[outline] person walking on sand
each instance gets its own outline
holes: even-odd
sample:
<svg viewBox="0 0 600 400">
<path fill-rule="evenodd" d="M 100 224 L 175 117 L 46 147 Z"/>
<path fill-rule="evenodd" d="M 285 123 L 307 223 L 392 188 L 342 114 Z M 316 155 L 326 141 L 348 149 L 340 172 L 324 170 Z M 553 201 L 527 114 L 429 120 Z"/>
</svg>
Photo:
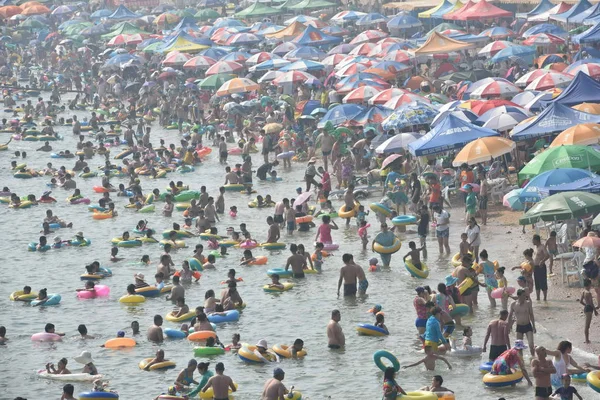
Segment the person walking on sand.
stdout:
<svg viewBox="0 0 600 400">
<path fill-rule="evenodd" d="M 327 327 L 328 347 L 331 349 L 342 349 L 345 345 L 345 336 L 339 323 L 341 319 L 341 315 L 340 311 L 336 309 L 332 311 L 331 315 L 331 319 Z"/>
<path fill-rule="evenodd" d="M 357 292 L 357 283 L 359 279 L 359 275 L 358 270 L 355 265 L 353 261 L 353 256 L 347 253 L 342 256 L 344 266 L 340 270 L 340 274 L 338 283 L 337 294 L 339 298 L 340 293 L 340 289 L 343 282 L 344 286 L 344 296 L 355 296 Z"/>
<path fill-rule="evenodd" d="M 490 350 L 489 355 L 489 360 L 491 361 L 495 360 L 498 356 L 511 347 L 510 342 L 509 331 L 507 321 L 509 314 L 508 310 L 502 310 L 500 313 L 499 318 L 491 321 L 488 326 L 483 346 L 483 351 L 485 354 L 488 341 L 491 338 Z"/>
<path fill-rule="evenodd" d="M 535 383 L 535 400 L 548 400 L 553 393 L 550 376 L 557 371 L 551 361 L 546 358 L 547 354 L 546 350 L 543 346 L 539 346 L 535 349 L 536 357 L 531 360 L 532 373 Z"/>
<path fill-rule="evenodd" d="M 594 304 L 594 300 L 591 291 L 592 281 L 589 279 L 584 279 L 583 286 L 584 284 L 584 289 L 582 292 L 580 300 L 579 299 L 580 304 L 584 306 L 585 323 L 584 327 L 585 343 L 591 343 L 589 337 L 589 332 L 592 319 L 593 315 L 598 316 L 598 311 Z"/>
<path fill-rule="evenodd" d="M 516 322 L 516 335 L 517 339 L 522 340 L 524 335 L 527 337 L 527 341 L 530 349 L 531 355 L 534 356 L 534 334 L 536 333 L 535 320 L 531 301 L 527 301 L 526 291 L 520 288 L 517 292 L 517 300 L 511 304 L 508 318 L 509 324 L 509 331 L 511 330 L 514 322 Z"/>
<path fill-rule="evenodd" d="M 533 236 L 532 242 L 534 247 L 534 268 L 533 272 L 536 295 L 536 300 L 540 301 L 540 291 L 543 292 L 543 300 L 547 301 L 547 292 L 548 288 L 547 279 L 547 273 L 546 262 L 550 257 L 546 248 L 541 242 L 541 237 L 537 234 Z"/>
</svg>

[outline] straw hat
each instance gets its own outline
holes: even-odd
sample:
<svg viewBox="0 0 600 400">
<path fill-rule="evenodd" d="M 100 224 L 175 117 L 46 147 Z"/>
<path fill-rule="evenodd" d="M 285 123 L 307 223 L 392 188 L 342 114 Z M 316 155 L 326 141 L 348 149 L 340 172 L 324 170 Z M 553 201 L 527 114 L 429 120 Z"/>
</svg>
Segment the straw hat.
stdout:
<svg viewBox="0 0 600 400">
<path fill-rule="evenodd" d="M 268 345 L 266 340 L 264 339 L 262 339 L 257 342 L 256 347 L 261 347 L 265 349 L 268 349 Z"/>
<path fill-rule="evenodd" d="M 145 281 L 145 277 L 144 274 L 140 273 L 136 273 L 138 274 L 134 274 L 134 278 L 142 281 Z"/>
<path fill-rule="evenodd" d="M 77 232 L 75 236 L 78 237 L 84 237 L 84 235 L 82 231 L 78 231 L 80 232 Z"/>
<path fill-rule="evenodd" d="M 78 356 L 74 357 L 74 360 L 79 363 L 81 364 L 85 364 L 92 363 L 93 361 L 91 354 L 89 351 L 82 351 L 82 353 Z"/>
</svg>

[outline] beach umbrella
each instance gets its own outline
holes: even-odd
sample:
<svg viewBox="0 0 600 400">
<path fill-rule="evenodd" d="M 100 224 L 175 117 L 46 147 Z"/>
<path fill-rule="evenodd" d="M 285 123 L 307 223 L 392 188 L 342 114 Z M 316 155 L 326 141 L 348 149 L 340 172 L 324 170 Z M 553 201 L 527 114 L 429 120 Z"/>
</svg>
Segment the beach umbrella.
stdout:
<svg viewBox="0 0 600 400">
<path fill-rule="evenodd" d="M 558 26 L 550 23 L 544 23 L 538 24 L 533 26 L 525 31 L 521 36 L 524 38 L 528 38 L 531 36 L 542 33 L 548 33 L 557 36 L 565 37 L 569 34 L 565 30 Z"/>
<path fill-rule="evenodd" d="M 478 122 L 483 123 L 487 122 L 490 119 L 496 116 L 509 113 L 514 114 L 521 114 L 526 118 L 531 116 L 532 114 L 523 108 L 517 106 L 509 105 L 500 105 L 490 109 L 486 111 L 478 117 Z"/>
<path fill-rule="evenodd" d="M 245 62 L 246 66 L 254 66 L 264 62 L 267 61 L 274 59 L 280 59 L 282 58 L 274 54 L 266 52 L 259 52 L 255 54 L 254 54 L 248 58 Z"/>
<path fill-rule="evenodd" d="M 338 23 L 339 22 L 344 22 L 355 21 L 362 17 L 366 15 L 366 13 L 357 11 L 347 10 L 349 11 L 342 11 L 334 15 L 330 20 L 330 21 Z"/>
<path fill-rule="evenodd" d="M 540 33 L 531 36 L 524 40 L 522 44 L 529 46 L 542 46 L 557 45 L 564 44 L 566 40 L 561 37 L 557 36 L 547 33 Z"/>
<path fill-rule="evenodd" d="M 401 130 L 405 128 L 417 125 L 425 125 L 431 123 L 438 113 L 438 110 L 430 104 L 423 102 L 417 101 L 402 106 L 397 109 L 383 122 L 382 126 L 384 130 L 394 129 Z"/>
<path fill-rule="evenodd" d="M 364 26 L 382 23 L 387 21 L 387 17 L 379 13 L 369 13 L 367 14 L 362 16 L 355 21 L 355 24 L 359 26 Z"/>
<path fill-rule="evenodd" d="M 338 65 L 341 61 L 345 59 L 345 56 L 342 54 L 331 54 L 324 59 L 322 60 L 322 64 L 327 67 L 332 68 Z"/>
<path fill-rule="evenodd" d="M 579 145 L 584 146 L 589 145 L 598 144 L 600 140 L 600 124 L 590 123 L 582 123 L 568 128 L 560 133 L 553 141 L 549 147 L 556 147 L 566 145 Z"/>
<path fill-rule="evenodd" d="M 239 72 L 244 69 L 243 65 L 239 63 L 231 61 L 219 61 L 209 67 L 205 74 L 207 76 L 218 74 L 234 74 Z"/>
<path fill-rule="evenodd" d="M 312 194 L 311 192 L 307 191 L 308 192 L 304 192 L 298 195 L 294 202 L 294 206 L 297 205 L 301 205 L 305 203 L 311 198 Z"/>
<path fill-rule="evenodd" d="M 542 199 L 541 194 L 541 189 L 547 189 L 569 183 L 576 182 L 592 178 L 600 178 L 595 174 L 587 170 L 574 168 L 557 168 L 545 172 L 531 179 L 523 188 L 519 195 L 520 199 L 523 203 L 527 202 L 532 203 L 538 202 Z"/>
<path fill-rule="evenodd" d="M 517 125 L 524 120 L 528 118 L 526 115 L 519 113 L 505 113 L 503 114 L 497 115 L 490 118 L 483 124 L 483 127 L 499 131 L 507 131 L 513 128 Z"/>
<path fill-rule="evenodd" d="M 378 89 L 382 90 L 390 88 L 391 86 L 390 84 L 382 80 L 378 77 L 374 78 L 370 78 L 351 81 L 347 79 L 365 74 L 363 73 L 359 73 L 354 75 L 349 76 L 343 79 L 335 85 L 335 90 L 340 94 L 344 95 L 355 89 L 359 87 L 366 86 L 372 86 Z"/>
<path fill-rule="evenodd" d="M 575 78 L 571 75 L 559 72 L 546 72 L 545 74 L 534 79 L 524 90 L 536 90 L 541 91 L 556 88 L 566 87 Z"/>
<path fill-rule="evenodd" d="M 520 194 L 523 189 L 519 188 L 518 189 L 514 189 L 510 191 L 510 192 L 503 196 L 503 205 L 510 208 L 514 211 L 522 211 L 524 208 L 523 204 L 520 199 Z"/>
<path fill-rule="evenodd" d="M 292 50 L 285 54 L 283 58 L 292 61 L 296 61 L 301 59 L 306 60 L 319 61 L 325 58 L 326 54 L 320 50 L 316 48 L 308 46 L 301 46 Z"/>
<path fill-rule="evenodd" d="M 197 54 L 207 56 L 213 59 L 218 60 L 223 57 L 227 54 L 227 51 L 221 48 L 213 47 L 205 49 L 202 50 Z"/>
<path fill-rule="evenodd" d="M 393 97 L 387 101 L 382 105 L 383 107 L 391 110 L 395 110 L 404 105 L 417 101 L 425 102 L 426 103 L 430 103 L 430 100 L 417 94 L 414 94 L 410 92 L 407 92 L 400 95 Z M 369 99 L 369 104 L 379 104 L 380 99 L 377 95 Z M 376 102 L 371 103 L 374 98 Z M 386 89 L 389 90 L 394 90 L 392 89 Z M 382 92 L 378 93 L 381 94 Z"/>
<path fill-rule="evenodd" d="M 506 80 L 502 79 L 498 79 L 486 83 L 480 86 L 472 92 L 471 91 L 470 97 L 475 99 L 480 98 L 502 98 L 511 97 L 520 92 L 521 90 L 516 86 L 512 83 Z"/>
<path fill-rule="evenodd" d="M 35 29 L 42 29 L 47 27 L 47 25 L 31 17 L 30 17 L 23 21 L 19 24 L 19 28 L 28 29 L 32 30 Z"/>
<path fill-rule="evenodd" d="M 359 63 L 353 63 L 351 64 L 343 65 L 340 69 L 335 72 L 335 76 L 339 78 L 350 76 L 358 73 L 366 69 L 367 67 L 366 65 Z"/>
<path fill-rule="evenodd" d="M 527 64 L 526 60 L 531 60 L 534 56 L 536 52 L 536 48 L 533 46 L 528 46 L 517 45 L 508 47 L 498 52 L 489 60 L 493 63 L 498 63 L 509 60 L 515 62 L 521 62 L 521 65 L 526 66 Z"/>
<path fill-rule="evenodd" d="M 284 126 L 278 123 L 270 123 L 268 124 L 264 125 L 263 130 L 264 128 L 265 133 L 269 134 L 274 133 L 278 133 L 282 131 Z"/>
<path fill-rule="evenodd" d="M 283 74 L 283 72 L 271 70 L 269 70 L 261 77 L 258 80 L 259 83 L 267 82 L 271 82 L 279 76 Z"/>
<path fill-rule="evenodd" d="M 6 5 L 8 6 L 0 7 L 0 16 L 6 19 L 10 18 L 16 15 L 20 15 L 23 11 L 23 10 L 20 6 L 10 5 Z"/>
<path fill-rule="evenodd" d="M 106 45 L 109 46 L 122 46 L 126 44 L 126 37 L 129 35 L 124 34 L 120 34 L 110 39 L 112 40 L 108 41 Z"/>
<path fill-rule="evenodd" d="M 187 60 L 183 66 L 183 70 L 205 70 L 217 62 L 213 59 L 207 56 L 197 56 Z"/>
<path fill-rule="evenodd" d="M 49 8 L 45 6 L 40 4 L 41 5 L 33 5 L 24 9 L 21 14 L 26 16 L 35 15 L 46 14 L 50 13 L 50 9 Z"/>
<path fill-rule="evenodd" d="M 233 51 L 224 56 L 220 59 L 217 61 L 231 61 L 236 62 L 240 64 L 244 64 L 251 56 L 251 54 L 243 51 Z"/>
<path fill-rule="evenodd" d="M 64 15 L 73 13 L 74 9 L 69 6 L 65 5 L 62 5 L 57 7 L 50 13 L 53 15 Z"/>
<path fill-rule="evenodd" d="M 507 28 L 503 27 L 495 26 L 496 27 L 489 28 L 476 35 L 482 37 L 487 37 L 493 40 L 503 39 L 509 37 L 516 36 L 515 32 Z"/>
<path fill-rule="evenodd" d="M 470 123 L 474 123 L 477 119 L 477 115 L 472 112 L 468 110 L 459 108 L 454 110 L 450 111 L 439 112 L 429 126 L 434 127 L 439 123 L 443 121 L 448 115 L 452 115 L 462 120 Z"/>
<path fill-rule="evenodd" d="M 358 45 L 353 49 L 349 52 L 349 55 L 360 56 L 360 55 L 365 56 L 370 53 L 375 46 L 377 46 L 373 43 L 367 42 L 366 43 L 362 43 Z"/>
<path fill-rule="evenodd" d="M 479 56 L 488 57 L 492 57 L 499 52 L 509 47 L 515 46 L 516 45 L 512 42 L 498 40 L 488 44 L 481 49 L 478 53 Z"/>
<path fill-rule="evenodd" d="M 394 50 L 389 52 L 384 56 L 382 60 L 385 61 L 392 61 L 399 62 L 404 64 L 408 64 L 412 63 L 415 58 L 414 55 L 405 50 L 401 50 L 397 49 L 399 50 Z"/>
<path fill-rule="evenodd" d="M 198 19 L 199 21 L 203 21 L 214 20 L 220 17 L 220 14 L 216 11 L 212 9 L 208 8 L 206 9 L 200 9 L 195 15 L 194 13 L 194 18 Z"/>
<path fill-rule="evenodd" d="M 338 37 L 342 37 L 346 36 L 350 34 L 350 31 L 334 25 L 335 26 L 326 26 L 322 28 L 321 27 L 321 32 L 327 35 Z"/>
<path fill-rule="evenodd" d="M 279 69 L 287 65 L 291 64 L 291 61 L 286 60 L 279 58 L 275 59 L 273 59 L 265 61 L 257 65 L 250 68 L 251 71 L 266 71 Z"/>
<path fill-rule="evenodd" d="M 347 54 L 355 48 L 356 46 L 348 43 L 344 43 L 334 47 L 327 52 L 327 54 L 331 55 L 336 54 Z"/>
<path fill-rule="evenodd" d="M 573 168 L 588 169 L 594 171 L 600 171 L 600 152 L 590 147 L 577 145 L 562 145 L 564 146 L 551 147 L 535 156 L 517 175 L 520 181 L 534 177 L 543 172 L 557 168 Z"/>
<path fill-rule="evenodd" d="M 381 169 L 384 169 L 389 165 L 395 161 L 403 156 L 399 154 L 392 154 L 384 159 L 381 165 Z"/>
<path fill-rule="evenodd" d="M 372 30 L 368 30 L 360 33 L 355 38 L 350 41 L 350 44 L 356 45 L 369 42 L 375 42 L 379 40 L 388 36 L 388 34 L 382 31 Z"/>
<path fill-rule="evenodd" d="M 173 52 L 168 53 L 164 60 L 162 61 L 162 65 L 165 66 L 182 66 L 188 61 L 192 58 L 189 54 L 176 51 L 171 51 Z"/>
<path fill-rule="evenodd" d="M 572 244 L 572 247 L 579 248 L 595 248 L 600 247 L 600 238 L 595 235 L 595 233 L 591 232 L 586 236 L 584 237 L 579 239 Z M 593 236 L 590 236 L 591 233 L 593 233 Z"/>
<path fill-rule="evenodd" d="M 387 22 L 387 26 L 389 30 L 401 30 L 421 27 L 422 25 L 421 21 L 417 18 L 407 13 L 401 13 L 403 12 L 397 14 L 397 15 L 393 17 Z"/>
<path fill-rule="evenodd" d="M 261 87 L 258 84 L 251 80 L 246 78 L 234 78 L 224 83 L 217 91 L 217 96 L 221 96 L 230 95 L 236 93 L 241 93 L 253 91 L 257 90 Z"/>
<path fill-rule="evenodd" d="M 336 126 L 346 121 L 351 119 L 365 109 L 363 107 L 356 104 L 342 104 L 331 107 L 319 122 L 317 126 L 321 128 L 325 126 L 327 122 L 331 123 L 332 125 Z"/>
<path fill-rule="evenodd" d="M 383 154 L 396 153 L 403 149 L 407 149 L 408 144 L 411 143 L 417 139 L 413 133 L 401 133 L 391 137 L 376 147 L 375 152 L 378 154 Z"/>
<path fill-rule="evenodd" d="M 284 21 L 284 24 L 287 26 L 293 24 L 294 22 L 298 22 L 304 24 L 311 21 L 318 20 L 318 19 L 319 18 L 306 15 L 300 15 L 293 17 Z"/>
<path fill-rule="evenodd" d="M 577 218 L 600 212 L 600 196 L 595 194 L 578 191 L 568 191 L 555 194 L 544 199 L 532 207 L 518 222 L 522 225 L 526 225 L 533 224 L 540 220 L 545 221 L 557 221 Z"/>
<path fill-rule="evenodd" d="M 342 100 L 343 103 L 363 103 L 367 101 L 374 96 L 380 92 L 380 90 L 376 88 L 369 86 L 363 86 L 353 90 L 345 96 Z"/>
<path fill-rule="evenodd" d="M 300 47 L 296 44 L 292 42 L 285 42 L 275 47 L 272 52 L 273 53 L 277 55 L 282 56 Z"/>
<path fill-rule="evenodd" d="M 251 33 L 238 33 L 233 35 L 226 39 L 225 44 L 229 46 L 247 46 L 257 44 L 263 40 L 255 35 Z"/>
<path fill-rule="evenodd" d="M 397 88 L 389 88 L 391 89 L 382 90 L 368 101 L 370 105 L 382 105 L 384 104 L 393 98 L 402 96 L 406 94 L 415 95 L 411 92 L 403 89 Z"/>
<path fill-rule="evenodd" d="M 315 78 L 314 76 L 306 72 L 302 71 L 290 71 L 283 73 L 274 80 L 273 79 L 273 84 L 277 85 L 281 85 L 286 84 L 304 82 L 309 79 Z"/>
<path fill-rule="evenodd" d="M 235 78 L 235 75 L 229 74 L 215 74 L 217 75 L 212 75 L 205 78 L 196 84 L 200 89 L 207 90 L 211 90 L 219 88 L 225 83 L 230 80 Z"/>
<path fill-rule="evenodd" d="M 600 63 L 588 63 L 577 65 L 573 67 L 572 65 L 563 71 L 574 76 L 576 76 L 580 71 L 590 76 L 595 79 L 600 78 Z"/>
<path fill-rule="evenodd" d="M 280 70 L 284 72 L 295 71 L 317 71 L 322 70 L 326 67 L 321 63 L 317 62 L 308 60 L 299 60 L 292 63 L 283 66 Z"/>
<path fill-rule="evenodd" d="M 570 107 L 576 110 L 584 112 L 589 114 L 600 115 L 600 104 L 596 103 L 583 103 Z"/>
</svg>

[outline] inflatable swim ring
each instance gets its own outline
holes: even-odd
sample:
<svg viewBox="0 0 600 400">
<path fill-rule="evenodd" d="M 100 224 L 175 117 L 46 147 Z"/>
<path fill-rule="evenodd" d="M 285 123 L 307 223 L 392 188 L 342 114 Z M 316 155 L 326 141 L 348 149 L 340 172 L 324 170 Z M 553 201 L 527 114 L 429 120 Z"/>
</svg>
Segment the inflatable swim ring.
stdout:
<svg viewBox="0 0 600 400">
<path fill-rule="evenodd" d="M 21 289 L 20 291 L 16 291 L 11 293 L 9 297 L 10 301 L 22 301 L 29 302 L 37 298 L 38 294 L 37 292 L 32 292 L 28 294 L 24 294 L 24 293 Z"/>
<path fill-rule="evenodd" d="M 41 342 L 52 342 L 61 341 L 62 337 L 60 335 L 53 333 L 41 332 L 32 335 L 31 338 L 32 341 Z"/>
<path fill-rule="evenodd" d="M 397 358 L 393 354 L 388 351 L 384 350 L 379 350 L 373 354 L 373 358 L 376 365 L 381 371 L 385 371 L 387 367 L 382 361 L 383 358 L 391 362 L 392 366 L 397 373 L 400 369 L 400 364 Z"/>
<path fill-rule="evenodd" d="M 145 297 L 141 295 L 129 295 L 129 294 L 121 297 L 119 300 L 120 303 L 129 304 L 129 305 L 142 303 L 146 301 Z"/>
<path fill-rule="evenodd" d="M 268 250 L 281 250 L 286 248 L 286 244 L 284 243 L 277 242 L 275 243 L 264 243 L 260 244 L 260 246 Z"/>
<path fill-rule="evenodd" d="M 178 317 L 174 317 L 172 313 L 168 313 L 165 317 L 165 320 L 176 323 L 188 321 L 192 320 L 196 315 L 195 312 L 191 311 L 189 312 L 184 314 Z"/>
<path fill-rule="evenodd" d="M 209 356 L 220 355 L 225 353 L 225 350 L 221 347 L 195 347 L 194 350 L 194 354 L 196 357 Z"/>
<path fill-rule="evenodd" d="M 355 216 L 357 211 L 358 211 L 359 204 L 360 203 L 356 202 L 354 203 L 354 207 L 353 209 L 349 211 L 345 211 L 347 206 L 343 205 L 341 206 L 337 213 L 340 218 L 342 218 L 346 219 L 351 218 Z"/>
<path fill-rule="evenodd" d="M 37 305 L 44 306 L 50 306 L 57 305 L 60 303 L 61 299 L 61 295 L 59 294 L 48 294 L 48 300 L 43 303 L 40 301 L 36 299 L 32 300 L 31 303 L 32 306 L 39 306 Z"/>
<path fill-rule="evenodd" d="M 469 307 L 468 305 L 459 303 L 460 304 L 455 304 L 455 305 L 450 311 L 450 316 L 454 317 L 459 316 L 464 316 L 468 314 L 469 312 Z"/>
<path fill-rule="evenodd" d="M 292 346 L 290 346 L 277 344 L 272 347 L 273 351 L 281 357 L 286 358 L 292 358 L 292 355 L 291 350 Z M 304 358 L 307 354 L 306 350 L 302 348 L 302 350 L 296 353 L 297 358 Z"/>
<path fill-rule="evenodd" d="M 110 288 L 108 286 L 104 285 L 95 285 L 94 288 L 94 292 L 88 291 L 81 291 L 77 292 L 77 297 L 81 299 L 92 299 L 98 297 L 105 297 L 109 296 L 110 292 Z"/>
<path fill-rule="evenodd" d="M 495 299 L 501 299 L 503 294 L 503 290 L 507 295 L 511 295 L 515 293 L 516 289 L 513 287 L 507 287 L 505 288 L 497 288 L 491 291 L 491 297 Z"/>
<path fill-rule="evenodd" d="M 234 322 L 239 320 L 240 313 L 236 308 L 236 310 L 232 310 L 224 311 L 225 315 L 220 315 L 212 314 L 208 315 L 208 321 L 215 324 L 229 322 Z"/>
<path fill-rule="evenodd" d="M 148 368 L 150 371 L 161 370 L 165 370 L 175 368 L 176 365 L 175 362 L 169 360 L 165 360 L 165 361 L 154 364 Z M 142 360 L 141 360 L 138 365 L 140 369 L 144 370 L 146 366 L 153 358 L 147 358 Z"/>
<path fill-rule="evenodd" d="M 133 338 L 129 338 L 126 337 L 122 338 L 115 338 L 107 340 L 104 345 L 105 348 L 113 349 L 124 348 L 128 348 L 136 346 L 136 342 Z"/>
<path fill-rule="evenodd" d="M 268 293 L 275 293 L 287 291 L 293 288 L 294 284 L 290 282 L 284 282 L 286 283 L 282 283 L 283 287 L 284 288 L 277 288 L 268 286 L 270 285 L 265 285 L 263 286 L 263 290 Z"/>
<path fill-rule="evenodd" d="M 205 341 L 209 338 L 216 338 L 216 333 L 213 331 L 197 331 L 199 332 L 194 332 L 189 334 L 187 338 L 188 338 L 189 341 L 196 342 L 201 341 Z"/>
<path fill-rule="evenodd" d="M 482 379 L 484 384 L 489 387 L 502 387 L 511 386 L 516 384 L 522 381 L 523 375 L 521 371 L 517 370 L 515 373 L 506 375 L 494 375 L 490 373 L 485 374 Z"/>
<path fill-rule="evenodd" d="M 254 260 L 246 264 L 247 265 L 264 265 L 267 263 L 268 259 L 266 256 L 256 256 Z"/>
<path fill-rule="evenodd" d="M 405 267 L 412 277 L 424 279 L 427 278 L 429 274 L 429 270 L 426 264 L 422 261 L 421 262 L 422 269 L 416 268 L 409 257 L 405 261 Z"/>
<path fill-rule="evenodd" d="M 393 244 L 390 246 L 384 246 L 376 242 L 374 242 L 372 247 L 373 251 L 374 251 L 381 254 L 392 254 L 400 250 L 402 244 L 399 238 L 395 237 L 394 240 Z"/>
<path fill-rule="evenodd" d="M 588 386 L 598 393 L 600 393 L 600 371 L 593 371 L 589 373 L 588 374 L 586 379 L 587 379 Z"/>
<path fill-rule="evenodd" d="M 392 220 L 392 224 L 395 226 L 403 226 L 411 224 L 415 224 L 417 220 L 415 216 L 403 215 L 395 217 Z"/>
<path fill-rule="evenodd" d="M 387 206 L 381 203 L 371 203 L 369 206 L 371 210 L 377 213 L 379 213 L 385 216 L 386 217 L 390 217 L 390 216 L 392 212 Z"/>
<path fill-rule="evenodd" d="M 356 329 L 359 334 L 359 335 L 372 336 L 386 336 L 390 334 L 383 329 L 370 324 L 361 324 L 363 323 L 359 324 L 358 325 Z"/>
<path fill-rule="evenodd" d="M 259 363 L 272 362 L 277 359 L 277 355 L 270 350 L 267 350 L 266 354 L 263 354 L 262 357 L 258 356 L 254 351 L 258 348 L 255 346 L 242 346 L 238 351 L 238 355 L 241 360 L 247 363 Z"/>
</svg>

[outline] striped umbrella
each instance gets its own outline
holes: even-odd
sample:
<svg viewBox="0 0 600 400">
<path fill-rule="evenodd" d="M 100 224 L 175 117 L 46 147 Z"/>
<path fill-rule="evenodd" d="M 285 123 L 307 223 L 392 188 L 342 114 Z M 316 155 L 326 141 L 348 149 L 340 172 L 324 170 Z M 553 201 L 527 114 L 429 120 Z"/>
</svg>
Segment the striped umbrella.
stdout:
<svg viewBox="0 0 600 400">
<path fill-rule="evenodd" d="M 267 60 L 250 68 L 251 71 L 263 71 L 276 70 L 281 68 L 292 63 L 290 61 L 279 58 L 275 59 Z"/>
<path fill-rule="evenodd" d="M 362 103 L 367 101 L 376 95 L 381 91 L 375 87 L 369 86 L 363 86 L 353 90 L 346 95 L 342 100 L 343 103 Z"/>
<path fill-rule="evenodd" d="M 496 41 L 487 45 L 481 49 L 478 53 L 479 56 L 491 57 L 495 55 L 495 54 L 508 47 L 515 46 L 515 44 L 511 42 L 505 41 Z"/>
<path fill-rule="evenodd" d="M 378 24 L 383 22 L 387 22 L 388 18 L 383 15 L 379 13 L 370 13 L 368 14 L 363 16 L 356 20 L 355 24 L 359 26 L 362 26 Z"/>
<path fill-rule="evenodd" d="M 258 84 L 251 80 L 246 78 L 234 78 L 224 83 L 217 91 L 217 96 L 223 96 L 232 94 L 237 93 L 241 93 L 253 91 L 257 90 L 261 87 Z"/>
<path fill-rule="evenodd" d="M 600 77 L 600 63 L 587 63 L 585 64 L 581 64 L 573 67 L 569 67 L 563 71 L 572 75 L 576 76 L 578 72 L 582 72 L 586 74 L 595 79 Z"/>
<path fill-rule="evenodd" d="M 536 90 L 541 91 L 556 88 L 567 87 L 574 78 L 573 76 L 568 74 L 557 72 L 546 72 L 544 75 L 540 76 L 531 82 L 524 90 Z"/>
<path fill-rule="evenodd" d="M 244 64 L 251 56 L 249 53 L 241 51 L 235 51 L 227 54 L 218 60 L 219 61 L 233 61 L 242 64 Z"/>
<path fill-rule="evenodd" d="M 191 57 L 189 54 L 176 51 L 171 51 L 173 52 L 168 53 L 164 60 L 162 61 L 162 65 L 165 66 L 183 66 Z"/>
<path fill-rule="evenodd" d="M 522 91 L 512 83 L 506 80 L 502 79 L 498 79 L 484 84 L 475 89 L 470 95 L 471 98 L 502 98 L 511 97 Z"/>
<path fill-rule="evenodd" d="M 392 98 L 383 104 L 383 107 L 391 110 L 395 110 L 403 105 L 411 103 L 415 101 L 419 101 L 427 103 L 430 103 L 430 100 L 426 98 L 413 93 L 407 92 Z M 373 100 L 373 97 L 369 101 Z"/>
<path fill-rule="evenodd" d="M 354 38 L 350 43 L 356 45 L 368 42 L 375 42 L 383 38 L 385 38 L 390 35 L 384 32 L 375 30 L 368 30 L 361 33 Z"/>
<path fill-rule="evenodd" d="M 342 54 L 331 54 L 331 55 L 325 58 L 321 63 L 327 67 L 328 67 L 332 68 L 339 64 L 342 60 L 344 60 L 346 56 Z"/>
<path fill-rule="evenodd" d="M 282 56 L 286 54 L 299 47 L 297 44 L 290 42 L 284 42 L 273 49 L 272 53 L 276 54 L 277 55 Z"/>
<path fill-rule="evenodd" d="M 234 74 L 243 70 L 244 66 L 236 62 L 230 61 L 219 61 L 209 67 L 205 74 L 207 76 L 218 74 Z"/>
<path fill-rule="evenodd" d="M 206 56 L 197 56 L 188 60 L 183 66 L 184 69 L 189 70 L 205 70 L 216 63 L 216 61 L 210 57 Z"/>
<path fill-rule="evenodd" d="M 312 75 L 303 71 L 291 71 L 283 73 L 279 76 L 274 80 L 273 79 L 273 84 L 278 85 L 293 83 L 304 82 L 310 79 L 317 79 Z"/>
<path fill-rule="evenodd" d="M 541 69 L 537 69 L 529 72 L 520 77 L 516 82 L 515 80 L 515 85 L 516 85 L 523 88 L 530 84 L 532 82 L 537 78 L 544 75 L 549 71 Z"/>
<path fill-rule="evenodd" d="M 410 64 L 414 59 L 414 55 L 405 50 L 393 50 L 386 54 L 383 58 L 384 61 L 392 61 L 399 62 L 405 64 Z"/>
<path fill-rule="evenodd" d="M 264 62 L 269 60 L 276 59 L 280 59 L 282 58 L 274 54 L 266 52 L 260 52 L 253 55 L 245 61 L 246 66 L 253 66 Z"/>
<path fill-rule="evenodd" d="M 0 16 L 6 19 L 12 17 L 16 15 L 20 15 L 23 11 L 21 7 L 13 5 L 7 5 L 9 6 L 0 7 Z"/>
<path fill-rule="evenodd" d="M 125 34 L 119 34 L 111 39 L 106 45 L 109 46 L 113 47 L 114 46 L 122 46 L 126 45 L 127 35 Z"/>
<path fill-rule="evenodd" d="M 532 46 L 544 46 L 564 44 L 566 42 L 564 38 L 547 33 L 538 33 L 540 34 L 533 35 L 529 37 L 524 41 L 523 40 L 523 45 Z"/>
<path fill-rule="evenodd" d="M 40 4 L 41 5 L 33 5 L 24 9 L 21 14 L 26 16 L 35 15 L 46 14 L 50 13 L 50 9 L 49 8 L 45 6 Z"/>
<path fill-rule="evenodd" d="M 342 11 L 333 16 L 330 20 L 330 21 L 335 22 L 342 22 L 355 21 L 364 16 L 368 14 L 361 12 L 356 11 L 352 11 L 348 10 L 350 11 Z"/>
<path fill-rule="evenodd" d="M 515 32 L 507 28 L 503 27 L 494 27 L 485 30 L 481 32 L 478 36 L 483 37 L 488 37 L 494 40 L 515 36 L 516 34 Z"/>
<path fill-rule="evenodd" d="M 330 55 L 335 54 L 347 54 L 355 48 L 356 46 L 352 45 L 348 43 L 344 43 L 334 47 L 326 53 Z"/>
<path fill-rule="evenodd" d="M 403 89 L 397 88 L 386 89 L 381 91 L 376 95 L 369 100 L 369 105 L 380 105 L 384 104 L 393 98 L 401 96 L 405 94 L 412 94 L 411 92 Z"/>
<path fill-rule="evenodd" d="M 368 42 L 364 43 L 362 43 L 358 45 L 347 54 L 356 56 L 360 55 L 364 55 L 365 56 L 370 53 L 372 49 L 376 46 L 376 44 Z"/>
<path fill-rule="evenodd" d="M 287 65 L 286 65 L 281 68 L 281 71 L 285 72 L 292 71 L 317 71 L 322 70 L 326 67 L 321 63 L 317 62 L 308 60 L 299 60 Z"/>
<path fill-rule="evenodd" d="M 164 26 L 173 24 L 177 23 L 180 19 L 180 17 L 174 14 L 170 13 L 163 13 L 155 18 L 153 22 L 155 25 L 160 26 Z"/>
<path fill-rule="evenodd" d="M 254 44 L 258 44 L 262 39 L 255 35 L 250 33 L 238 33 L 231 36 L 226 39 L 225 44 L 229 46 L 246 46 Z"/>
<path fill-rule="evenodd" d="M 335 76 L 339 78 L 344 77 L 350 76 L 358 73 L 366 69 L 367 67 L 366 65 L 359 63 L 354 63 L 350 64 L 347 64 L 343 66 L 338 70 L 335 72 Z"/>
</svg>

